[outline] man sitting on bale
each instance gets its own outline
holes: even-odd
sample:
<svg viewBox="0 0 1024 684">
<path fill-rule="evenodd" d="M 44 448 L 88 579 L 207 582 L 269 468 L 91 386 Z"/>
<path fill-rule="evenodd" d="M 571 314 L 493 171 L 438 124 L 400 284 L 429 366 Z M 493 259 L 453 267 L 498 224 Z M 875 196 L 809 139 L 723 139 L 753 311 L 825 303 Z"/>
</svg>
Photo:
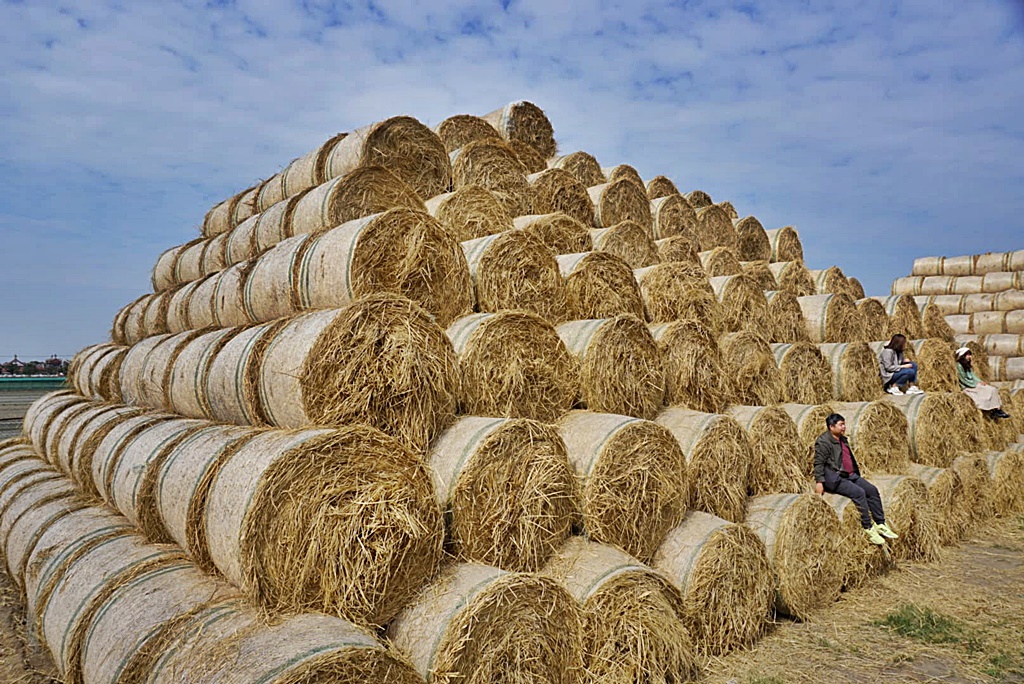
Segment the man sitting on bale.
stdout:
<svg viewBox="0 0 1024 684">
<path fill-rule="evenodd" d="M 1001 409 L 1001 400 L 997 388 L 981 380 L 972 367 L 972 351 L 967 347 L 961 347 L 955 351 L 958 379 L 962 391 L 968 395 L 982 412 L 993 419 L 1005 419 L 1011 416 Z"/>
<path fill-rule="evenodd" d="M 860 476 L 859 468 L 845 435 L 846 427 L 845 419 L 837 413 L 832 413 L 826 419 L 827 430 L 817 438 L 814 450 L 814 462 L 815 492 L 821 496 L 825 491 L 851 498 L 861 514 L 861 522 L 869 542 L 884 546 L 885 538 L 894 539 L 899 537 L 886 525 L 882 502 L 877 488 Z"/>
</svg>

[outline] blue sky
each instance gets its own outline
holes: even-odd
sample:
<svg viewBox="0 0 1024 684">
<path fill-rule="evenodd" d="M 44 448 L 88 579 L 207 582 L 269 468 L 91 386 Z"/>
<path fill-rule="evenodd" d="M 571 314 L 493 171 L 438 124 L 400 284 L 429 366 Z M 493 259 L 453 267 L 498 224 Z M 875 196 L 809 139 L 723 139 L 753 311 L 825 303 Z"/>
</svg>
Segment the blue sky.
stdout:
<svg viewBox="0 0 1024 684">
<path fill-rule="evenodd" d="M 624 2 L 509 0 L 494 3 L 179 1 L 61 2 L 0 0 L 0 237 L 3 247 L 0 287 L 6 296 L 0 326 L 0 359 L 67 355 L 105 338 L 117 308 L 149 289 L 149 272 L 160 251 L 191 238 L 210 205 L 280 168 L 333 134 L 398 114 L 411 114 L 430 126 L 455 113 L 485 113 L 509 101 L 527 98 L 547 110 L 562 152 L 586 149 L 604 165 L 632 163 L 645 178 L 667 174 L 685 191 L 699 188 L 772 226 L 796 225 L 810 268 L 837 265 L 863 282 L 869 294 L 887 294 L 892 279 L 909 273 L 913 257 L 1024 248 L 1024 2 L 976 0 L 968 5 L 936 2 Z"/>
</svg>

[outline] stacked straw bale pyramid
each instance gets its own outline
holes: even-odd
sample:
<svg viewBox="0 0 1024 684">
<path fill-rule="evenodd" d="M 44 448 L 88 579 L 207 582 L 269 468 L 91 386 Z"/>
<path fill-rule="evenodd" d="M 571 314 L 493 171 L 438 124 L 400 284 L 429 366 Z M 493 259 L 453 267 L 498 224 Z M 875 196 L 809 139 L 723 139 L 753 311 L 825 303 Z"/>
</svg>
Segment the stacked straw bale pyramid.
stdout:
<svg viewBox="0 0 1024 684">
<path fill-rule="evenodd" d="M 754 644 L 777 614 L 803 620 L 850 588 L 902 561 L 934 560 L 939 544 L 956 544 L 985 515 L 1024 510 L 1019 425 L 988 424 L 950 378 L 952 345 L 968 342 L 987 352 L 991 376 L 1009 380 L 1020 371 L 1024 252 L 937 261 L 935 274 L 897 281 L 891 297 L 870 297 L 838 268 L 807 269 L 796 229 L 766 229 L 756 218 L 660 175 L 646 182 L 630 165 L 604 166 L 583 150 L 559 155 L 550 121 L 536 105 L 517 101 L 486 116 L 455 115 L 432 129 L 405 115 L 332 137 L 278 173 L 209 209 L 199 237 L 163 252 L 152 270 L 153 291 L 124 306 L 114 318 L 110 340 L 81 350 L 69 368 L 70 389 L 44 396 L 25 415 L 23 438 L 0 443 L 0 548 L 27 607 L 27 622 L 68 682 L 459 682 L 463 684 L 683 681 L 698 677 L 708 658 Z M 899 539 L 890 551 L 867 544 L 849 499 L 811 494 L 812 445 L 832 411 L 843 413 L 861 468 L 878 482 Z M 928 394 L 889 398 L 878 381 L 877 353 L 894 331 L 910 336 Z"/>
</svg>

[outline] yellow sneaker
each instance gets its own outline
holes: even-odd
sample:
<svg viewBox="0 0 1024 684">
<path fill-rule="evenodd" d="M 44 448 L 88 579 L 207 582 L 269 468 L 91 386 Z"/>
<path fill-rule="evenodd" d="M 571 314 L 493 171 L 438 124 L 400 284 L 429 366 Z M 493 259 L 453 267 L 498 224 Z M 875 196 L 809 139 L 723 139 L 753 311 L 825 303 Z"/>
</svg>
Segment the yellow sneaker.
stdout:
<svg viewBox="0 0 1024 684">
<path fill-rule="evenodd" d="M 867 537 L 869 542 L 876 545 L 884 545 L 885 541 L 878 531 L 876 531 L 875 526 L 871 528 L 866 528 L 864 531 Z"/>
<path fill-rule="evenodd" d="M 890 539 L 897 539 L 899 535 L 894 532 L 884 523 L 881 524 L 875 523 L 872 529 L 876 532 L 883 537 Z"/>
</svg>

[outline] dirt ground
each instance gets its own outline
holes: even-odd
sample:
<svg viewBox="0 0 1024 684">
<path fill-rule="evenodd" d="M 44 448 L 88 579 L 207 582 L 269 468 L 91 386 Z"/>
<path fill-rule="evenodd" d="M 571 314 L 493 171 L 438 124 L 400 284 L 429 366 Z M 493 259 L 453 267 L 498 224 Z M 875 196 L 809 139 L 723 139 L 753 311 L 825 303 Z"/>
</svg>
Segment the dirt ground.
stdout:
<svg viewBox="0 0 1024 684">
<path fill-rule="evenodd" d="M 704 680 L 709 683 L 752 684 L 783 684 L 803 682 L 955 682 L 1024 682 L 1024 516 L 992 523 L 969 542 L 944 550 L 941 560 L 930 564 L 906 564 L 884 577 L 850 593 L 806 623 L 780 622 L 751 650 L 732 654 L 710 665 Z M 20 593 L 4 572 L 0 570 L 0 684 L 45 684 L 60 682 L 47 652 L 26 634 Z"/>
</svg>

